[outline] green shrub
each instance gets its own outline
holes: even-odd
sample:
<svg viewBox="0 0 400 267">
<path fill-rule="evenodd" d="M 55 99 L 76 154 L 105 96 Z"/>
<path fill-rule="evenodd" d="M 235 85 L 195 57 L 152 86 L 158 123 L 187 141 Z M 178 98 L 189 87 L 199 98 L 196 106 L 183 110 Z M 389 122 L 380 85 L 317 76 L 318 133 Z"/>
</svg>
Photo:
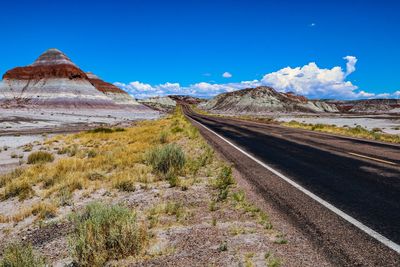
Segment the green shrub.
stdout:
<svg viewBox="0 0 400 267">
<path fill-rule="evenodd" d="M 51 162 L 54 160 L 54 156 L 50 153 L 43 151 L 38 151 L 31 153 L 28 157 L 28 164 L 33 164 L 42 163 Z"/>
<path fill-rule="evenodd" d="M 162 133 L 161 131 L 159 138 L 159 142 L 162 144 L 164 144 L 168 142 L 168 133 L 164 131 Z"/>
<path fill-rule="evenodd" d="M 127 208 L 117 205 L 108 205 L 97 203 L 93 203 L 88 205 L 82 213 L 72 216 L 72 220 L 74 224 L 74 230 L 70 238 L 70 245 L 73 253 L 74 259 L 79 266 L 103 266 L 108 261 L 114 259 L 119 259 L 140 254 L 147 242 L 147 235 L 146 230 L 138 225 L 136 215 Z"/>
<path fill-rule="evenodd" d="M 179 185 L 180 180 L 178 176 L 175 174 L 171 172 L 170 172 L 166 175 L 166 179 L 169 183 L 171 187 L 175 187 Z"/>
<path fill-rule="evenodd" d="M 217 178 L 217 183 L 216 185 L 219 189 L 228 187 L 230 185 L 234 184 L 234 180 L 232 176 L 232 171 L 231 167 L 228 166 L 224 166 L 221 170 Z"/>
<path fill-rule="evenodd" d="M 61 206 L 69 206 L 73 204 L 72 198 L 73 196 L 71 192 L 68 189 L 64 188 L 62 189 L 61 189 L 57 195 L 58 197 L 58 204 Z"/>
<path fill-rule="evenodd" d="M 134 192 L 136 189 L 135 182 L 133 180 L 129 179 L 120 179 L 122 180 L 117 180 L 115 184 L 114 183 L 114 188 L 115 188 L 121 191 L 132 192 Z"/>
<path fill-rule="evenodd" d="M 282 265 L 282 263 L 280 259 L 275 257 L 274 255 L 269 252 L 267 252 L 266 254 L 265 252 L 264 259 L 265 257 L 267 267 L 278 267 Z"/>
<path fill-rule="evenodd" d="M 12 243 L 7 246 L 4 251 L 3 258 L 0 262 L 0 267 L 42 267 L 46 266 L 44 258 L 35 254 L 32 249 L 31 245 L 24 245 L 16 243 Z"/>
<path fill-rule="evenodd" d="M 123 128 L 119 127 L 112 129 L 113 128 L 100 127 L 90 130 L 88 130 L 87 133 L 108 133 L 119 132 L 123 132 L 126 130 Z"/>
<path fill-rule="evenodd" d="M 164 209 L 165 214 L 173 216 L 177 216 L 176 217 L 178 221 L 182 216 L 184 213 L 184 208 L 182 204 L 178 202 L 168 202 L 165 207 L 165 211 Z"/>
<path fill-rule="evenodd" d="M 229 186 L 233 184 L 234 184 L 234 180 L 232 176 L 232 171 L 231 167 L 227 166 L 224 166 L 221 170 L 215 182 L 215 188 L 219 190 L 218 197 L 218 201 L 220 201 L 225 200 L 228 196 L 229 190 Z"/>
<path fill-rule="evenodd" d="M 110 128 L 103 127 L 99 127 L 91 130 L 86 131 L 89 133 L 111 133 L 114 131 Z"/>
<path fill-rule="evenodd" d="M 184 129 L 178 126 L 175 126 L 171 128 L 171 132 L 175 134 L 181 132 L 185 131 L 183 130 Z"/>
<path fill-rule="evenodd" d="M 180 171 L 184 166 L 186 161 L 184 153 L 180 147 L 174 144 L 168 144 L 161 147 L 156 148 L 152 150 L 146 154 L 146 160 L 152 167 L 154 172 L 156 172 L 165 175 L 168 173 L 176 173 Z"/>
<path fill-rule="evenodd" d="M 219 249 L 219 251 L 222 252 L 229 250 L 228 249 L 227 243 L 228 242 L 224 241 L 220 244 Z"/>
<path fill-rule="evenodd" d="M 68 147 L 66 152 L 68 155 L 68 156 L 72 157 L 76 155 L 79 151 L 78 145 L 74 144 L 72 147 Z"/>
<path fill-rule="evenodd" d="M 214 155 L 214 151 L 208 146 L 207 145 L 204 149 L 206 150 L 199 156 L 193 159 L 189 159 L 187 162 L 186 167 L 190 174 L 195 175 L 197 175 L 198 171 L 203 167 L 212 162 L 213 157 Z"/>
<path fill-rule="evenodd" d="M 113 130 L 116 132 L 123 132 L 127 130 L 124 128 L 118 127 Z"/>
<path fill-rule="evenodd" d="M 97 152 L 94 150 L 89 150 L 87 153 L 87 157 L 90 158 L 95 158 L 97 156 Z"/>
<path fill-rule="evenodd" d="M 199 132 L 197 128 L 191 125 L 188 125 L 190 126 L 186 128 L 187 136 L 191 139 L 195 139 L 199 137 Z"/>
<path fill-rule="evenodd" d="M 59 149 L 58 148 L 57 154 L 61 155 L 66 154 L 68 153 L 69 149 L 68 147 L 63 147 Z"/>
</svg>

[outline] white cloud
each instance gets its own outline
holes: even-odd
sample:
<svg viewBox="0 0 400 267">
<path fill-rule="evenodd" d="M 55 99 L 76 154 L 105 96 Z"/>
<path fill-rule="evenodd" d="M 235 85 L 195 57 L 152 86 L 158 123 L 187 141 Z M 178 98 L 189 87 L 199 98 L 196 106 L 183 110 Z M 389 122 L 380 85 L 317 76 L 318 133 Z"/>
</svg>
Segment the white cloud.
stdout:
<svg viewBox="0 0 400 267">
<path fill-rule="evenodd" d="M 347 56 L 343 58 L 343 59 L 347 60 L 346 67 L 346 76 L 347 76 L 354 72 L 355 70 L 355 66 L 358 60 L 356 57 L 352 56 Z"/>
<path fill-rule="evenodd" d="M 315 27 L 316 25 L 316 23 L 312 23 L 308 25 L 311 27 Z"/>
<path fill-rule="evenodd" d="M 378 97 L 385 98 L 393 97 L 400 98 L 400 90 L 391 94 L 377 94 L 359 90 L 357 86 L 345 79 L 356 70 L 357 57 L 351 56 L 346 56 L 346 69 L 344 70 L 339 65 L 331 68 L 320 68 L 316 63 L 312 62 L 300 67 L 286 67 L 275 72 L 269 73 L 263 76 L 261 80 L 244 81 L 236 83 L 224 83 L 220 84 L 207 82 L 201 82 L 186 86 L 182 86 L 178 83 L 167 83 L 156 85 L 151 85 L 137 81 L 126 84 L 117 82 L 115 85 L 123 89 L 136 98 L 143 98 L 176 94 L 196 96 L 205 98 L 209 98 L 224 92 L 229 92 L 241 89 L 255 87 L 263 85 L 272 87 L 281 92 L 291 92 L 311 98 L 349 99 L 370 98 L 374 98 Z M 223 76 L 232 77 L 231 73 L 224 73 Z"/>
<path fill-rule="evenodd" d="M 297 67 L 293 68 L 289 67 L 284 68 L 278 71 L 267 74 L 261 80 L 264 85 L 267 85 L 272 87 L 279 91 L 288 92 L 292 92 L 314 98 L 334 98 L 338 97 L 343 98 L 353 98 L 358 97 L 355 92 L 358 87 L 354 85 L 349 81 L 344 80 L 348 75 L 355 70 L 355 62 L 358 60 L 354 57 L 349 56 L 344 58 L 347 60 L 346 71 L 343 71 L 342 67 L 337 66 L 330 69 L 319 68 L 316 63 L 312 62 L 302 67 Z"/>
<path fill-rule="evenodd" d="M 222 75 L 222 77 L 227 78 L 231 78 L 232 76 L 232 74 L 228 72 L 224 72 Z"/>
</svg>

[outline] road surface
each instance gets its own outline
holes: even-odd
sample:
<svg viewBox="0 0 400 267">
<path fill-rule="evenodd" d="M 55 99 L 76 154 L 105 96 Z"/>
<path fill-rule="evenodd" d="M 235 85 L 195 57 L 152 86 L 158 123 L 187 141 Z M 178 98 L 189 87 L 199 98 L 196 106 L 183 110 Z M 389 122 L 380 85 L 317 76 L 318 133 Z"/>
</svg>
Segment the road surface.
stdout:
<svg viewBox="0 0 400 267">
<path fill-rule="evenodd" d="M 274 202 L 276 207 L 287 214 L 303 231 L 308 233 L 318 246 L 323 248 L 337 265 L 382 266 L 400 266 L 399 246 L 400 242 L 400 146 L 389 144 L 344 137 L 268 124 L 196 114 L 187 106 L 183 106 L 183 110 L 210 143 L 229 160 L 233 163 L 236 167 L 266 200 Z M 304 191 L 311 193 L 315 198 L 309 197 Z M 339 216 L 335 211 L 343 212 L 344 216 Z M 356 222 L 343 219 L 347 216 Z M 286 182 L 282 177 L 290 179 Z M 361 228 L 356 226 L 361 223 Z M 374 233 L 380 235 L 374 237 Z"/>
</svg>

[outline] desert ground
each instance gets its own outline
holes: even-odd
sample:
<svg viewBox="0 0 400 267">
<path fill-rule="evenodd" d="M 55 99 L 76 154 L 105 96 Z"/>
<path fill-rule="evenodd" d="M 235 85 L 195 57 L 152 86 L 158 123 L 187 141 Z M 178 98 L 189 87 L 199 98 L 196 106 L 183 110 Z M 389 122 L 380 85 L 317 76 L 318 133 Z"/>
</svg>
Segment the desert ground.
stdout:
<svg viewBox="0 0 400 267">
<path fill-rule="evenodd" d="M 1 251 L 15 242 L 32 245 L 37 267 L 41 261 L 56 267 L 74 263 L 80 266 L 103 266 L 106 262 L 111 266 L 201 266 L 205 263 L 218 266 L 279 266 L 283 264 L 290 266 L 312 266 L 316 261 L 322 266 L 330 266 L 329 261 L 316 251 L 308 240 L 292 226 L 277 215 L 265 213 L 257 205 L 257 199 L 249 200 L 239 175 L 204 141 L 198 131 L 179 112 L 158 120 L 142 121 L 125 128 L 100 128 L 79 133 L 43 136 L 39 135 L 3 136 L 1 141 L 11 147 L 2 153 L 9 156 L 14 151 L 18 160 L 25 160 L 27 156 L 35 152 L 50 154 L 54 157 L 46 162 L 23 164 L 12 172 L 1 176 L 0 238 L 7 241 L 0 245 Z M 116 251 L 104 249 L 103 238 L 113 238 L 106 233 L 81 232 L 84 223 L 93 224 L 98 216 L 106 216 L 110 213 L 115 215 L 105 220 L 116 220 L 109 230 L 113 233 L 125 229 L 118 238 L 123 240 L 115 247 Z M 166 171 L 157 159 L 167 153 L 176 153 L 172 168 Z M 6 258 L 16 256 L 6 249 L 3 255 Z M 94 234 L 98 236 L 95 241 L 90 237 Z M 305 250 L 308 258 L 301 256 Z M 24 248 L 17 251 L 30 251 Z M 5 155 L 4 161 L 9 160 Z"/>
<path fill-rule="evenodd" d="M 0 136 L 8 133 L 13 134 L 19 134 L 37 132 L 59 132 L 71 130 L 75 128 L 79 129 L 83 127 L 93 127 L 104 124 L 113 125 L 128 123 L 131 121 L 147 119 L 154 119 L 159 117 L 159 112 L 153 111 L 147 109 L 142 111 L 126 109 L 111 110 L 101 109 L 75 109 L 71 110 L 65 109 L 48 109 L 27 109 L 29 108 L 20 109 L 12 108 L 14 109 L 0 109 Z"/>
<path fill-rule="evenodd" d="M 354 127 L 358 125 L 369 130 L 377 129 L 378 128 L 382 130 L 382 132 L 390 134 L 400 134 L 400 115 L 388 115 L 384 114 L 380 115 L 367 115 L 329 114 L 327 115 L 323 114 L 313 115 L 315 114 L 292 115 L 288 115 L 282 114 L 282 115 L 274 117 L 277 121 L 288 122 L 294 120 L 302 123 L 321 124 L 326 124 L 335 125 L 341 127 L 345 126 Z"/>
<path fill-rule="evenodd" d="M 140 120 L 156 119 L 160 117 L 160 113 L 156 111 L 137 111 L 133 112 L 129 109 L 112 110 L 96 109 L 82 109 L 73 111 L 65 109 L 36 109 L 32 108 L 18 109 L 0 109 L 0 174 L 7 172 L 19 166 L 23 166 L 26 162 L 27 157 L 32 151 L 39 150 L 43 141 L 47 138 L 59 134 L 63 134 L 81 131 L 102 126 L 115 127 L 126 127 L 131 125 Z"/>
</svg>

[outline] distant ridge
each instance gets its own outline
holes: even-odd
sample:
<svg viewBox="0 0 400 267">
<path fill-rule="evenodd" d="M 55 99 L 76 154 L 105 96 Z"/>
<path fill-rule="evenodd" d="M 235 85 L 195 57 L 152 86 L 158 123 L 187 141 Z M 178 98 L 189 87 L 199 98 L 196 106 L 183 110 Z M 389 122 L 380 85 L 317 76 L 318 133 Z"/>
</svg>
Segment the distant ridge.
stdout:
<svg viewBox="0 0 400 267">
<path fill-rule="evenodd" d="M 327 103 L 336 105 L 338 109 L 342 112 L 357 113 L 400 113 L 400 99 L 366 99 L 362 100 L 354 100 L 344 101 L 330 100 L 324 101 Z"/>
<path fill-rule="evenodd" d="M 296 95 L 293 93 L 282 93 L 278 92 L 271 87 L 261 86 L 262 87 L 244 89 L 218 95 L 215 97 L 204 103 L 200 104 L 202 108 L 219 112 L 246 113 L 258 113 L 281 112 L 309 112 L 313 113 L 324 112 L 338 112 L 336 106 L 325 102 L 309 100 L 305 97 Z"/>
</svg>

